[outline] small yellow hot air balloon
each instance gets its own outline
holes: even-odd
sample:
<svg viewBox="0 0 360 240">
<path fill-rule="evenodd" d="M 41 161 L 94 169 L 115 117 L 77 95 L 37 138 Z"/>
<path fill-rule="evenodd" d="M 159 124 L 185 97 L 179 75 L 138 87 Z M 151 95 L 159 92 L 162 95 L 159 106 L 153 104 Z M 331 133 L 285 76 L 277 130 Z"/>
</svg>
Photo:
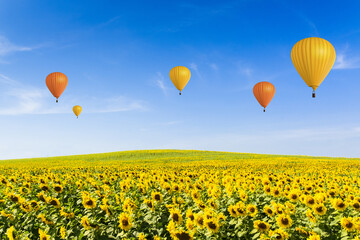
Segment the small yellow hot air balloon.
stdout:
<svg viewBox="0 0 360 240">
<path fill-rule="evenodd" d="M 316 37 L 309 37 L 311 38 L 306 38 L 296 43 L 292 49 L 291 54 L 291 58 L 294 65 L 296 69 L 302 78 L 308 86 L 313 88 L 313 99 L 315 96 L 315 91 L 325 78 L 327 76 L 335 62 L 336 57 L 336 53 L 334 48 L 331 43 L 324 39 Z"/>
<path fill-rule="evenodd" d="M 183 66 L 177 66 L 173 68 L 170 71 L 169 75 L 172 82 L 179 91 L 179 95 L 181 95 L 181 92 L 187 84 L 190 79 L 191 75 L 191 73 L 189 69 Z"/>
<path fill-rule="evenodd" d="M 82 107 L 78 105 L 77 105 L 73 107 L 73 111 L 74 113 L 77 117 L 77 119 L 80 114 L 82 110 Z"/>
</svg>

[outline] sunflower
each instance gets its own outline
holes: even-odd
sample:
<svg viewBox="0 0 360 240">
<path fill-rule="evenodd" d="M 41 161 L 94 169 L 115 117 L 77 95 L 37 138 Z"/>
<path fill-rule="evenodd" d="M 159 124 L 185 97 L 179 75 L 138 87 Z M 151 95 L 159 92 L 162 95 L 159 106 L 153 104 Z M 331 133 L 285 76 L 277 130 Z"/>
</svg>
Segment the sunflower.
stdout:
<svg viewBox="0 0 360 240">
<path fill-rule="evenodd" d="M 52 198 L 48 201 L 49 203 L 49 204 L 57 208 L 60 208 L 61 206 L 61 205 L 58 199 L 56 198 Z"/>
<path fill-rule="evenodd" d="M 96 207 L 96 200 L 94 198 L 90 197 L 84 197 L 82 202 L 84 207 L 88 209 L 92 209 Z"/>
<path fill-rule="evenodd" d="M 85 217 L 82 217 L 81 222 L 82 226 L 87 230 L 93 229 L 91 228 L 95 226 L 91 224 L 87 216 L 83 216 Z"/>
<path fill-rule="evenodd" d="M 246 208 L 246 210 L 249 216 L 254 217 L 255 217 L 258 211 L 256 206 L 252 204 L 249 204 Z"/>
<path fill-rule="evenodd" d="M 147 240 L 147 239 L 144 233 L 140 233 L 138 236 L 138 240 Z"/>
<path fill-rule="evenodd" d="M 280 197 L 281 196 L 281 192 L 279 188 L 277 187 L 273 187 L 275 188 L 271 189 L 271 192 L 274 197 Z"/>
<path fill-rule="evenodd" d="M 276 219 L 278 225 L 282 228 L 289 228 L 292 224 L 292 218 L 291 220 L 290 216 L 284 214 L 280 214 L 282 215 L 279 215 Z"/>
<path fill-rule="evenodd" d="M 300 196 L 299 195 L 299 191 L 295 190 L 292 190 L 288 195 L 289 200 L 293 202 L 297 202 L 298 201 Z"/>
<path fill-rule="evenodd" d="M 255 221 L 254 222 L 254 228 L 258 230 L 260 232 L 268 232 L 270 228 L 270 225 L 267 223 L 263 221 L 257 220 Z"/>
<path fill-rule="evenodd" d="M 275 215 L 275 212 L 270 208 L 272 207 L 266 206 L 265 205 L 263 211 L 269 216 L 271 217 Z"/>
<path fill-rule="evenodd" d="M 152 192 L 151 195 L 153 200 L 155 201 L 162 202 L 162 200 L 163 198 L 161 193 L 159 192 Z"/>
<path fill-rule="evenodd" d="M 351 204 L 351 205 L 356 211 L 360 211 L 360 203 L 356 201 L 353 201 Z"/>
<path fill-rule="evenodd" d="M 343 228 L 344 229 L 348 232 L 354 231 L 355 229 L 355 225 L 352 218 L 351 217 L 345 218 L 347 217 L 343 217 L 341 220 L 341 225 Z"/>
<path fill-rule="evenodd" d="M 33 200 L 31 202 L 30 200 L 30 205 L 32 209 L 32 210 L 37 211 L 40 207 L 37 201 Z"/>
<path fill-rule="evenodd" d="M 316 234 L 314 234 L 310 235 L 307 239 L 308 240 L 321 240 L 320 236 Z"/>
<path fill-rule="evenodd" d="M 17 195 L 12 193 L 8 195 L 9 199 L 13 202 L 18 203 L 20 201 L 20 197 Z"/>
<path fill-rule="evenodd" d="M 289 238 L 289 237 L 288 233 L 281 229 L 277 229 L 274 231 L 270 231 L 269 235 L 270 237 L 274 237 L 277 240 L 284 240 Z"/>
<path fill-rule="evenodd" d="M 214 233 L 218 232 L 219 228 L 219 224 L 217 220 L 213 218 L 209 219 L 206 219 L 205 221 L 205 225 L 210 232 L 213 233 Z"/>
<path fill-rule="evenodd" d="M 177 240 L 193 240 L 193 234 L 190 233 L 186 231 L 180 230 L 181 231 L 177 231 L 174 235 L 174 239 Z"/>
<path fill-rule="evenodd" d="M 30 212 L 32 210 L 31 205 L 24 201 L 24 202 L 21 203 L 20 206 L 21 209 L 26 212 Z"/>
<path fill-rule="evenodd" d="M 38 233 L 39 231 L 39 239 L 42 240 L 50 240 L 50 235 L 47 235 L 47 233 L 43 231 L 39 228 Z"/>
<path fill-rule="evenodd" d="M 10 240 L 14 240 L 15 239 L 14 234 L 15 230 L 14 226 L 11 226 L 11 227 L 7 229 L 6 234 L 6 235 L 9 239 Z"/>
<path fill-rule="evenodd" d="M 66 239 L 66 228 L 63 226 L 61 226 L 60 231 L 61 239 Z"/>
<path fill-rule="evenodd" d="M 124 230 L 126 231 L 130 229 L 131 229 L 132 225 L 132 219 L 130 215 L 126 213 L 121 213 L 119 217 L 119 227 Z"/>
<path fill-rule="evenodd" d="M 197 226 L 201 228 L 205 227 L 204 226 L 204 216 L 200 213 L 196 214 L 195 215 L 195 221 Z"/>
<path fill-rule="evenodd" d="M 235 206 L 236 215 L 239 216 L 246 216 L 247 213 L 245 204 L 244 203 L 240 201 L 241 202 L 238 202 Z M 252 208 L 251 210 L 253 210 Z"/>
<path fill-rule="evenodd" d="M 166 229 L 170 234 L 173 238 L 175 238 L 176 228 L 175 223 L 171 220 L 168 224 L 166 228 Z"/>
<path fill-rule="evenodd" d="M 19 190 L 20 193 L 24 194 L 28 194 L 30 191 L 28 188 L 24 187 L 20 187 Z"/>
<path fill-rule="evenodd" d="M 186 212 L 186 218 L 187 216 L 190 220 L 191 218 L 191 221 L 194 221 L 195 217 L 194 218 L 194 214 L 191 209 L 188 209 Z"/>
<path fill-rule="evenodd" d="M 171 209 L 170 212 L 172 220 L 176 223 L 179 224 L 182 222 L 183 218 L 180 210 L 175 208 L 173 209 Z"/>
<path fill-rule="evenodd" d="M 47 202 L 48 197 L 46 197 L 46 195 L 42 192 L 41 192 L 37 194 L 37 198 L 38 197 L 40 201 L 45 202 Z"/>
<path fill-rule="evenodd" d="M 238 213 L 235 209 L 235 206 L 231 205 L 228 207 L 228 211 L 232 217 L 238 217 Z M 245 212 L 244 210 L 243 212 Z"/>
<path fill-rule="evenodd" d="M 318 204 L 313 207 L 313 212 L 314 210 L 315 214 L 323 216 L 321 215 L 324 215 L 326 213 L 327 209 L 323 204 Z"/>
<path fill-rule="evenodd" d="M 48 185 L 44 184 L 40 184 L 40 188 L 41 190 L 47 192 L 45 191 L 49 191 L 49 189 L 50 189 Z"/>
<path fill-rule="evenodd" d="M 316 221 L 317 221 L 315 217 L 310 209 L 309 208 L 306 212 L 306 215 L 310 221 L 311 222 L 316 223 Z"/>
<path fill-rule="evenodd" d="M 60 185 L 58 184 L 54 186 L 54 190 L 58 193 L 64 192 L 63 191 L 63 187 Z"/>
<path fill-rule="evenodd" d="M 149 208 L 150 208 L 151 211 L 155 211 L 154 204 L 152 200 L 150 199 L 144 199 L 144 204 Z"/>
<path fill-rule="evenodd" d="M 344 203 L 342 199 L 338 198 L 339 199 L 335 199 L 332 201 L 332 205 L 336 210 L 340 211 L 344 211 L 347 207 L 346 203 L 345 202 Z"/>
<path fill-rule="evenodd" d="M 196 227 L 196 225 L 195 221 L 194 221 L 189 218 L 186 220 L 186 228 L 191 231 L 192 230 Z"/>
<path fill-rule="evenodd" d="M 306 196 L 305 200 L 305 204 L 309 207 L 313 207 L 316 203 L 314 198 L 310 195 L 309 195 L 307 196 Z"/>
</svg>

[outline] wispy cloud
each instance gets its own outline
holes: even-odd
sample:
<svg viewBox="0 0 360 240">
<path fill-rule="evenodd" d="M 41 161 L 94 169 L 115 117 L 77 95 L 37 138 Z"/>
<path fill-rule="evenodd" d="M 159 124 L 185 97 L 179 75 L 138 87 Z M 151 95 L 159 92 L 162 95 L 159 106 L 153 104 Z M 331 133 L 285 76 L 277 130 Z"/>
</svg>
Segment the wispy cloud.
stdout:
<svg viewBox="0 0 360 240">
<path fill-rule="evenodd" d="M 4 75 L 0 74 L 0 115 L 13 115 L 36 114 L 54 114 L 69 113 L 74 105 L 81 101 L 81 99 L 76 99 L 70 96 L 68 99 L 60 104 L 55 104 L 49 91 L 45 88 L 41 88 L 25 85 Z M 91 113 L 110 112 L 135 111 L 147 109 L 145 101 L 135 100 L 122 96 L 114 96 L 116 97 L 104 98 L 96 98 L 88 99 L 86 107 L 84 107 L 85 112 Z"/>
<path fill-rule="evenodd" d="M 336 69 L 353 69 L 360 68 L 360 58 L 356 57 L 352 57 L 352 58 L 348 56 L 344 53 L 341 53 L 337 55 L 335 63 L 333 68 Z"/>
<path fill-rule="evenodd" d="M 154 79 L 156 86 L 160 88 L 163 92 L 166 96 L 168 92 L 168 88 L 165 84 L 165 79 L 161 72 L 157 72 L 156 75 L 156 77 Z"/>
<path fill-rule="evenodd" d="M 214 63 L 211 63 L 210 66 L 213 70 L 218 71 L 219 69 L 218 65 Z"/>
<path fill-rule="evenodd" d="M 0 36 L 0 56 L 4 56 L 14 52 L 17 52 L 30 51 L 34 49 L 30 47 L 17 45 L 9 41 L 6 37 L 2 36 Z"/>
<path fill-rule="evenodd" d="M 200 80 L 203 80 L 202 74 L 200 72 L 198 68 L 198 65 L 195 63 L 193 62 L 189 64 L 189 68 L 194 71 Z"/>
</svg>

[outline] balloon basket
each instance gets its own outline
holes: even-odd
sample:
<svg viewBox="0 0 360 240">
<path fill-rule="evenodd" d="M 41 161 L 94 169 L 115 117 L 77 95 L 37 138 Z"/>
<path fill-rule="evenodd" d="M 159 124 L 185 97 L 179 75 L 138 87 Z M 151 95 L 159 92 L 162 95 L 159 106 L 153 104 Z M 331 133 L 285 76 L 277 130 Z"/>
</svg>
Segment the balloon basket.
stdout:
<svg viewBox="0 0 360 240">
<path fill-rule="evenodd" d="M 56 103 L 58 103 L 58 99 L 56 99 Z"/>
<path fill-rule="evenodd" d="M 264 107 L 263 112 L 266 112 L 265 108 Z"/>
<path fill-rule="evenodd" d="M 312 98 L 315 98 L 316 96 L 315 92 L 312 93 Z"/>
<path fill-rule="evenodd" d="M 179 95 L 181 95 L 181 92 L 179 92 Z"/>
</svg>

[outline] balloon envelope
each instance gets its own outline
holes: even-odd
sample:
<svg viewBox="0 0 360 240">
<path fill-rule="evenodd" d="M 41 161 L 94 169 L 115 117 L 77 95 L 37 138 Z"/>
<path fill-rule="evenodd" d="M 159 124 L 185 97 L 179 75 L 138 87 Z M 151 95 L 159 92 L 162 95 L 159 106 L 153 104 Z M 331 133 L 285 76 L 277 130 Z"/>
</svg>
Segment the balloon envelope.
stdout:
<svg viewBox="0 0 360 240">
<path fill-rule="evenodd" d="M 55 98 L 58 99 L 64 91 L 67 86 L 68 82 L 68 79 L 66 75 L 62 73 L 58 72 L 53 72 L 46 77 L 46 84 L 48 88 Z"/>
<path fill-rule="evenodd" d="M 275 88 L 273 84 L 263 81 L 265 82 L 260 82 L 256 84 L 253 88 L 253 93 L 255 97 L 259 103 L 262 107 L 266 108 L 267 106 L 271 101 L 275 94 Z"/>
<path fill-rule="evenodd" d="M 191 75 L 191 73 L 189 69 L 183 66 L 176 66 L 170 70 L 169 76 L 172 82 L 179 91 L 181 92 L 187 84 L 190 79 Z"/>
<path fill-rule="evenodd" d="M 78 105 L 77 105 L 73 107 L 73 111 L 76 116 L 78 117 L 80 114 L 82 110 L 82 107 Z"/>
<path fill-rule="evenodd" d="M 299 74 L 308 86 L 313 88 L 313 91 L 315 91 L 329 73 L 335 62 L 336 57 L 336 53 L 334 48 L 331 43 L 324 39 L 316 37 L 309 37 L 311 38 L 306 38 L 296 43 L 292 49 L 291 54 L 291 58 L 294 65 Z"/>
</svg>

